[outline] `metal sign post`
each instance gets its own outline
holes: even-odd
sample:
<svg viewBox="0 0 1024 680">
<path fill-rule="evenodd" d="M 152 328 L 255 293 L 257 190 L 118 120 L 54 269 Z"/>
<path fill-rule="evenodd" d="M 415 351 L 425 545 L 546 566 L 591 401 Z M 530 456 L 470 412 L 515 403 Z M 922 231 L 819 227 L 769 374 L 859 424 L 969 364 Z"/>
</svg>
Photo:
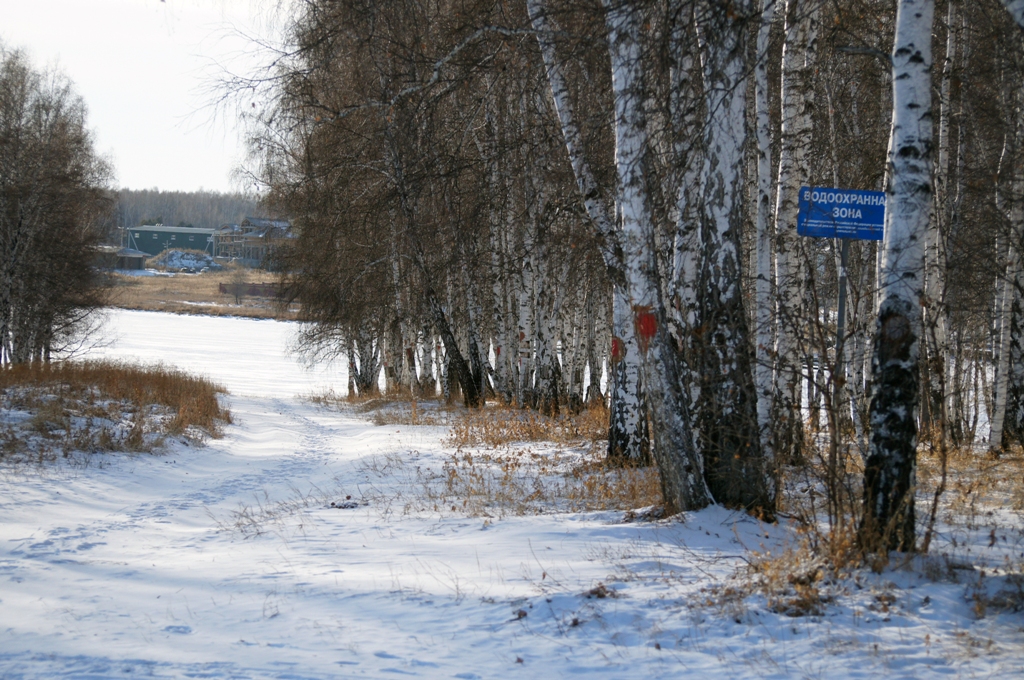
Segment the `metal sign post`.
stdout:
<svg viewBox="0 0 1024 680">
<path fill-rule="evenodd" d="M 849 244 L 851 239 L 842 237 L 840 252 L 840 269 L 838 278 L 839 290 L 837 315 L 837 332 L 835 366 L 835 375 L 844 376 L 843 354 L 845 333 L 846 293 Z"/>
</svg>

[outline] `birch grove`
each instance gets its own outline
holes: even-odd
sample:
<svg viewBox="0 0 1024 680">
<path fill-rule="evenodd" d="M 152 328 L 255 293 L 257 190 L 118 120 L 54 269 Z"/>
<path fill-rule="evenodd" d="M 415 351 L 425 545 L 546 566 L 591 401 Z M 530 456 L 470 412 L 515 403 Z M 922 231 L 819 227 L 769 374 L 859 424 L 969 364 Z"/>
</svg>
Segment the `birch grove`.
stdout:
<svg viewBox="0 0 1024 680">
<path fill-rule="evenodd" d="M 810 0 L 620 2 L 616 0 L 518 0 L 512 3 L 300 0 L 288 36 L 266 77 L 232 83 L 251 106 L 249 171 L 270 205 L 293 218 L 301 236 L 287 256 L 290 290 L 303 302 L 303 347 L 314 357 L 344 354 L 352 367 L 352 392 L 364 395 L 383 389 L 483 408 L 494 401 L 560 418 L 584 408 L 607 409 L 609 465 L 657 465 L 666 508 L 675 512 L 720 503 L 771 519 L 783 507 L 786 483 L 827 466 L 831 517 L 846 512 L 859 524 L 864 546 L 914 549 L 914 463 L 918 444 L 1013 446 L 1024 436 L 1024 352 L 1021 348 L 1021 144 L 1010 144 L 1007 172 L 998 173 L 1003 139 L 1016 139 L 1021 104 L 1000 94 L 1024 72 L 1017 4 L 901 1 L 897 10 L 877 0 L 863 0 L 849 7 Z M 887 191 L 884 241 L 814 238 L 797 235 L 799 190 L 808 186 Z M 861 463 L 865 479 L 847 481 Z"/>
</svg>

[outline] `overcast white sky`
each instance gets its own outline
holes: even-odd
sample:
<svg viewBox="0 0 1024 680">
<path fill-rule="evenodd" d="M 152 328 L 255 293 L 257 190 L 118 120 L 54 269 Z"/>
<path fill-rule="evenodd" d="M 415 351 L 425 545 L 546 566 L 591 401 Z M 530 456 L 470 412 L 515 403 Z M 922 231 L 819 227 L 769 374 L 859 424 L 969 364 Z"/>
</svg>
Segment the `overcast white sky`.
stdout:
<svg viewBox="0 0 1024 680">
<path fill-rule="evenodd" d="M 230 115 L 211 120 L 209 86 L 221 64 L 237 72 L 250 70 L 257 62 L 249 43 L 236 35 L 239 30 L 251 35 L 268 35 L 275 22 L 270 4 L 260 0 L 15 0 L 0 0 L 0 38 L 7 48 L 24 48 L 36 67 L 56 65 L 68 75 L 88 106 L 90 127 L 94 130 L 97 150 L 113 159 L 118 186 L 137 189 L 158 187 L 163 190 L 239 190 L 230 175 L 243 156 L 241 138 Z"/>
</svg>

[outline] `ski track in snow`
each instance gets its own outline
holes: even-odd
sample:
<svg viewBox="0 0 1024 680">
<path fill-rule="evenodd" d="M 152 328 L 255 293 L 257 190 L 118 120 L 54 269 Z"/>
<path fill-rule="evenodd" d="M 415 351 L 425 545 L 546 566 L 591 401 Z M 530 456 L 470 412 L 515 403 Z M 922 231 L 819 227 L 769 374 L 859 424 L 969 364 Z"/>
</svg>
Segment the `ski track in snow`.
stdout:
<svg viewBox="0 0 1024 680">
<path fill-rule="evenodd" d="M 690 515 L 685 522 L 621 524 L 621 512 L 484 519 L 406 509 L 405 499 L 416 491 L 415 466 L 440 466 L 443 428 L 376 427 L 350 414 L 324 411 L 293 395 L 323 386 L 325 373 L 308 374 L 281 357 L 293 325 L 118 311 L 112 321 L 121 337 L 107 354 L 153 358 L 160 337 L 172 348 L 183 337 L 206 350 L 180 365 L 236 387 L 229 400 L 235 422 L 204 448 L 173 444 L 161 455 L 96 455 L 85 464 L 0 471 L 0 678 L 313 678 L 382 677 L 472 678 L 596 676 L 609 678 L 715 676 L 763 678 L 808 677 L 1022 677 L 1024 616 L 993 617 L 965 630 L 969 605 L 951 588 L 905 578 L 904 608 L 885 619 L 838 605 L 833 614 L 811 620 L 717 606 L 692 607 L 702 588 L 736 570 L 744 546 L 777 545 L 787 532 L 717 508 Z M 324 508 L 324 500 L 348 497 L 365 504 L 346 510 Z M 258 536 L 233 526 L 262 509 Z M 587 598 L 584 593 L 603 581 L 619 597 Z M 248 365 L 231 354 L 244 342 Z"/>
</svg>

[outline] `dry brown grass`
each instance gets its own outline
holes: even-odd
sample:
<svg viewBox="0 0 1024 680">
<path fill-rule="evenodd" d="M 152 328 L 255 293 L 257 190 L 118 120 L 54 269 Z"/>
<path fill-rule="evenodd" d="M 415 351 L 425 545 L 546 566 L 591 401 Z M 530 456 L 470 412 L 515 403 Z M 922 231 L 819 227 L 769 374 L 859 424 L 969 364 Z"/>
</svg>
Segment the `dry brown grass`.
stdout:
<svg viewBox="0 0 1024 680">
<path fill-rule="evenodd" d="M 235 269 L 226 269 L 218 272 L 148 276 L 134 276 L 119 274 L 112 274 L 113 287 L 110 293 L 110 302 L 112 306 L 129 309 L 178 313 L 288 319 L 297 319 L 298 305 L 292 305 L 284 310 L 275 300 L 259 298 L 242 298 L 240 304 L 236 305 L 234 295 L 219 292 L 219 283 L 230 284 L 237 282 Z M 277 277 L 264 271 L 243 269 L 245 283 L 277 283 Z"/>
<path fill-rule="evenodd" d="M 440 474 L 425 477 L 426 498 L 436 510 L 448 510 L 486 517 L 554 512 L 608 510 L 631 510 L 660 504 L 662 500 L 659 475 L 655 467 L 633 468 L 607 465 L 604 458 L 609 414 L 606 409 L 599 407 L 551 418 L 532 411 L 492 405 L 484 409 L 456 412 L 446 443 L 456 449 L 443 464 Z"/>
<path fill-rule="evenodd" d="M 436 511 L 450 511 L 485 517 L 604 510 L 632 510 L 660 504 L 662 500 L 659 476 L 656 467 L 628 468 L 607 466 L 603 459 L 591 452 L 541 451 L 527 447 L 500 451 L 472 453 L 467 451 L 454 452 L 444 463 L 440 475 L 425 476 L 426 499 Z"/>
<path fill-rule="evenodd" d="M 226 390 L 205 379 L 162 366 L 147 367 L 118 362 L 99 361 L 95 362 L 66 362 L 29 366 L 15 366 L 0 370 L 0 405 L 9 415 L 16 412 L 30 414 L 26 419 L 12 420 L 6 424 L 1 454 L 28 453 L 41 460 L 59 449 L 66 455 L 71 451 L 151 450 L 166 436 L 181 436 L 194 441 L 207 436 L 219 437 L 222 424 L 232 422 L 229 411 L 221 407 L 217 397 Z"/>
<path fill-rule="evenodd" d="M 655 467 L 627 467 L 606 465 L 608 410 L 599 406 L 552 419 L 533 411 L 489 403 L 483 410 L 452 407 L 435 400 L 412 400 L 406 395 L 387 395 L 352 399 L 330 392 L 313 395 L 309 398 L 319 405 L 345 409 L 368 417 L 377 425 L 429 426 L 446 425 L 451 428 L 442 443 L 454 450 L 442 459 L 439 469 L 416 458 L 391 457 L 368 464 L 366 472 L 389 478 L 406 473 L 420 484 L 416 496 L 402 499 L 412 509 L 490 518 L 519 515 L 605 510 L 634 510 L 662 504 L 660 478 Z"/>
<path fill-rule="evenodd" d="M 372 422 L 379 426 L 392 425 L 437 426 L 449 425 L 453 421 L 456 408 L 448 405 L 437 399 L 411 398 L 408 393 L 395 393 L 368 395 L 342 395 L 331 389 L 315 393 L 306 396 L 310 402 L 322 407 L 350 411 L 362 415 L 369 415 Z"/>
<path fill-rule="evenodd" d="M 863 471 L 860 459 L 851 457 L 842 473 L 841 486 L 845 509 L 832 525 L 823 521 L 825 502 L 825 474 L 823 460 L 814 460 L 784 480 L 784 504 L 787 515 L 800 524 L 796 542 L 770 551 L 755 552 L 736 583 L 715 593 L 716 601 L 737 603 L 755 592 L 765 596 L 771 610 L 795 617 L 822 613 L 836 587 L 864 568 L 879 573 L 886 569 L 911 569 L 932 580 L 967 584 L 966 596 L 979 619 L 989 609 L 1004 611 L 1024 611 L 1024 538 L 1018 522 L 1000 511 L 1024 511 L 1024 456 L 1018 448 L 996 455 L 965 447 L 948 449 L 945 462 L 945 483 L 943 487 L 943 463 L 939 450 L 923 444 L 918 454 L 916 509 L 920 529 L 918 549 L 929 553 L 909 553 L 896 558 L 896 553 L 865 553 L 857 543 L 858 512 Z M 869 609 L 886 615 L 892 603 L 889 593 L 878 594 Z M 936 530 L 943 537 L 926 546 L 927 527 L 935 502 Z M 988 585 L 975 575 L 989 572 Z"/>
<path fill-rule="evenodd" d="M 749 565 L 749 571 L 754 577 L 751 582 L 755 590 L 765 595 L 769 610 L 793 617 L 822 614 L 824 605 L 832 599 L 822 591 L 821 585 L 827 574 L 834 569 L 827 561 L 816 555 L 804 544 L 798 547 L 789 547 L 776 554 L 769 552 L 755 554 Z"/>
<path fill-rule="evenodd" d="M 1016 510 L 1024 510 L 1024 452 L 1017 446 L 997 456 L 963 447 L 950 449 L 947 458 L 947 501 L 950 511 L 967 517 L 976 514 L 981 506 L 999 506 L 1007 503 Z M 941 480 L 941 460 L 937 453 L 921 451 L 918 456 L 918 483 L 925 490 L 933 489 Z"/>
<path fill-rule="evenodd" d="M 498 447 L 509 443 L 546 441 L 561 445 L 578 445 L 607 439 L 609 411 L 602 405 L 591 406 L 577 414 L 566 414 L 552 418 L 534 411 L 498 405 L 483 409 L 465 412 L 454 423 L 447 443 L 457 448 L 476 446 Z"/>
<path fill-rule="evenodd" d="M 180 430 L 189 427 L 198 427 L 212 434 L 216 433 L 219 421 L 230 422 L 230 414 L 218 404 L 217 394 L 227 393 L 225 389 L 204 378 L 162 366 L 141 366 L 122 362 L 104 361 L 86 361 L 16 366 L 0 371 L 0 389 L 18 386 L 30 386 L 62 398 L 126 401 L 140 407 L 157 404 L 171 408 L 175 412 L 174 427 Z"/>
</svg>

